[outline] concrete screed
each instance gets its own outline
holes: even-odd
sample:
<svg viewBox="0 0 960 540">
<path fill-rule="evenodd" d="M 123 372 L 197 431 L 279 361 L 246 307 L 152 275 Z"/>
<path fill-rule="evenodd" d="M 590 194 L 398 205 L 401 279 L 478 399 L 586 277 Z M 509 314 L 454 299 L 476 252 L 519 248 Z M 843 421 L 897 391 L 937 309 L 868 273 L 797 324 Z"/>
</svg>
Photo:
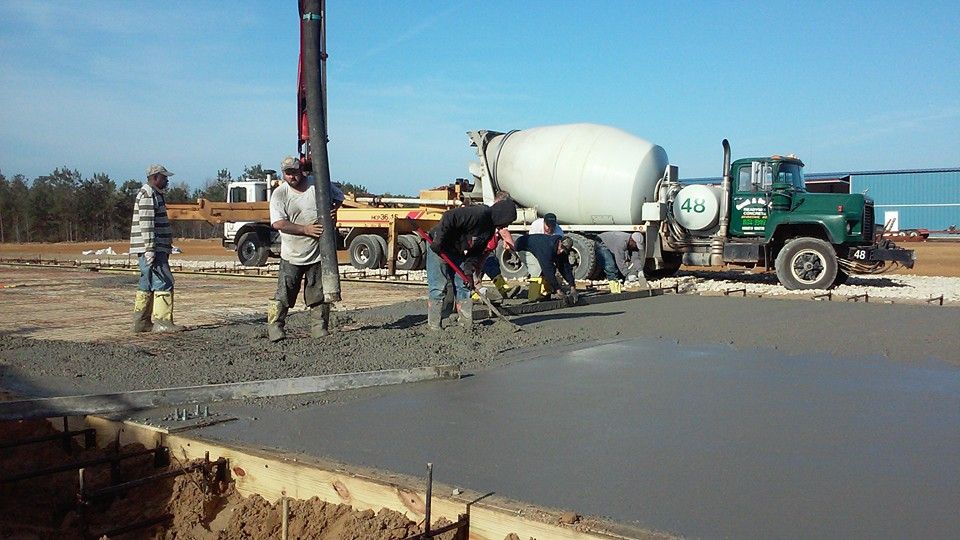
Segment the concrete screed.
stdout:
<svg viewBox="0 0 960 540">
<path fill-rule="evenodd" d="M 960 400 L 960 312 L 957 308 L 683 296 L 666 296 L 518 317 L 526 331 L 514 335 L 499 323 L 487 323 L 472 331 L 453 329 L 440 337 L 425 330 L 421 301 L 337 314 L 344 330 L 319 343 L 297 339 L 274 345 L 262 339 L 262 316 L 187 332 L 172 339 L 140 338 L 128 344 L 43 341 L 0 335 L 1 386 L 32 395 L 186 385 L 459 362 L 478 375 L 456 382 L 212 406 L 219 414 L 238 414 L 242 421 L 202 430 L 197 434 L 299 451 L 409 474 L 421 474 L 424 461 L 437 462 L 440 481 L 542 504 L 609 516 L 629 524 L 696 536 L 954 536 L 960 535 Z M 305 313 L 290 318 L 294 336 L 306 331 Z M 134 414 L 159 418 L 163 413 Z"/>
</svg>

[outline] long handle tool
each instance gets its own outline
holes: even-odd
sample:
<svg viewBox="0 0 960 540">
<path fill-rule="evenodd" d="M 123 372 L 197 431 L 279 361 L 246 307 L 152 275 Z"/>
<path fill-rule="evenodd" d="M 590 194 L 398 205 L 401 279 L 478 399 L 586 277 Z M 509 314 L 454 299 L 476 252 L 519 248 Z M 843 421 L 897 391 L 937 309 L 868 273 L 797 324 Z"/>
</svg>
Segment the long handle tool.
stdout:
<svg viewBox="0 0 960 540">
<path fill-rule="evenodd" d="M 483 293 L 479 292 L 474 284 L 471 288 L 471 292 L 475 292 L 490 311 L 502 320 L 513 327 L 515 331 L 521 331 L 522 328 L 505 317 L 489 300 Z M 445 252 L 440 251 L 439 255 L 445 262 L 461 279 L 465 284 L 473 282 L 466 275 L 459 266 L 455 264 L 449 256 Z M 417 229 L 417 234 L 424 239 L 428 246 L 432 246 L 432 239 L 421 229 Z"/>
</svg>

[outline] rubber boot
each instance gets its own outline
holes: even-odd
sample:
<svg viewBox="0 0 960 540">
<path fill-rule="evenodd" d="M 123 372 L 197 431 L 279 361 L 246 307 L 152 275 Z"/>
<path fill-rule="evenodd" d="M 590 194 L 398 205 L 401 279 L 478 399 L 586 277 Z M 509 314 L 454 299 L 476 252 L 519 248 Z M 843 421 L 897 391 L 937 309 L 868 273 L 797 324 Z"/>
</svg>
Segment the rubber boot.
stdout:
<svg viewBox="0 0 960 540">
<path fill-rule="evenodd" d="M 153 306 L 153 293 L 149 291 L 142 291 L 138 290 L 136 294 L 132 330 L 134 333 L 151 332 L 153 328 L 153 324 L 151 318 Z"/>
<path fill-rule="evenodd" d="M 496 277 L 493 281 L 495 286 L 501 297 L 505 299 L 511 297 L 509 296 L 511 289 L 509 285 L 502 275 Z"/>
<path fill-rule="evenodd" d="M 543 285 L 540 277 L 530 277 L 527 292 L 527 300 L 530 302 L 536 302 L 544 298 Z"/>
<path fill-rule="evenodd" d="M 474 302 L 472 298 L 468 298 L 459 301 L 457 304 L 457 310 L 459 314 L 459 324 L 466 328 L 470 328 L 474 325 L 473 312 L 473 306 Z"/>
<path fill-rule="evenodd" d="M 183 330 L 182 326 L 175 325 L 173 321 L 173 314 L 174 298 L 173 291 L 155 291 L 153 294 L 153 304 L 152 317 L 153 321 L 152 332 L 178 332 Z"/>
<path fill-rule="evenodd" d="M 278 301 L 273 300 L 268 307 L 267 316 L 268 331 L 267 332 L 268 339 L 272 342 L 278 342 L 286 338 L 285 328 L 285 324 L 288 308 L 284 306 Z"/>
<path fill-rule="evenodd" d="M 610 292 L 614 294 L 618 294 L 622 293 L 622 283 L 618 280 L 609 280 L 608 283 Z"/>
<path fill-rule="evenodd" d="M 441 323 L 442 317 L 443 301 L 429 300 L 428 298 L 427 305 L 427 324 L 429 330 L 438 331 L 442 329 Z"/>
<path fill-rule="evenodd" d="M 329 335 L 330 305 L 325 303 L 310 307 L 311 323 L 311 329 L 310 333 L 312 338 L 321 338 Z"/>
</svg>

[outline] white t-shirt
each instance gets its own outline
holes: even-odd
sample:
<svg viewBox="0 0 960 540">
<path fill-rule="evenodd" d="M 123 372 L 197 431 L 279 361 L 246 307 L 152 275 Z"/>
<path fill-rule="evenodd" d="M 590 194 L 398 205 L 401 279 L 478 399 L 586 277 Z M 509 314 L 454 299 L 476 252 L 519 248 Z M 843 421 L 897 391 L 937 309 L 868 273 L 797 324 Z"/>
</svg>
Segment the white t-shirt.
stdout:
<svg viewBox="0 0 960 540">
<path fill-rule="evenodd" d="M 544 229 L 544 218 L 538 218 L 532 222 L 529 229 L 528 234 L 545 234 Z M 561 236 L 564 234 L 562 229 L 558 223 L 554 228 L 552 235 Z"/>
<path fill-rule="evenodd" d="M 308 175 L 306 191 L 301 192 L 297 191 L 284 182 L 274 190 L 270 198 L 270 219 L 271 223 L 283 220 L 299 225 L 314 223 L 318 221 L 314 178 Z M 320 239 L 302 235 L 296 235 L 280 232 L 281 240 L 281 258 L 293 264 L 300 265 L 309 265 L 320 261 Z M 331 184 L 331 202 L 335 204 L 342 202 L 344 197 L 341 191 L 335 186 Z"/>
</svg>

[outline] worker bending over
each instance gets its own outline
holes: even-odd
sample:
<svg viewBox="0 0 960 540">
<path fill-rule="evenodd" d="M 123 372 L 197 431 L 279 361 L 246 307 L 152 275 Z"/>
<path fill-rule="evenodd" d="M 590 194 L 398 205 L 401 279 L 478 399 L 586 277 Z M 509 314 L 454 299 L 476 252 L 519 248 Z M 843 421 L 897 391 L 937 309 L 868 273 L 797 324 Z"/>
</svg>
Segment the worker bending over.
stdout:
<svg viewBox="0 0 960 540">
<path fill-rule="evenodd" d="M 456 307 L 463 325 L 469 327 L 473 324 L 473 301 L 470 295 L 474 288 L 473 278 L 480 270 L 488 251 L 488 244 L 498 237 L 497 230 L 505 227 L 516 219 L 516 204 L 510 199 L 496 202 L 490 207 L 483 205 L 458 207 L 445 212 L 438 223 L 428 234 L 431 238 L 430 249 L 427 253 L 426 264 L 428 287 L 428 329 L 440 331 L 444 312 L 444 300 L 448 287 L 452 288 Z M 439 255 L 446 254 L 464 273 L 469 281 L 465 283 Z"/>
<path fill-rule="evenodd" d="M 573 246 L 572 238 L 545 234 L 528 234 L 518 238 L 516 242 L 516 249 L 523 257 L 530 275 L 528 290 L 528 300 L 537 301 L 554 293 L 566 298 L 572 305 L 577 302 L 576 284 L 569 256 Z M 557 277 L 558 272 L 570 287 L 565 290 L 562 288 Z"/>
<path fill-rule="evenodd" d="M 148 168 L 146 183 L 139 189 L 134 203 L 130 239 L 130 254 L 137 255 L 140 274 L 134 309 L 133 332 L 173 332 L 183 329 L 173 323 L 173 296 L 174 280 L 168 261 L 172 248 L 172 231 L 168 218 L 163 194 L 173 174 L 160 165 L 152 165 Z"/>
<path fill-rule="evenodd" d="M 329 334 L 330 305 L 324 302 L 321 273 L 321 260 L 320 237 L 325 234 L 336 234 L 336 231 L 325 231 L 320 223 L 316 204 L 315 183 L 314 177 L 305 175 L 297 158 L 288 155 L 280 162 L 284 182 L 270 196 L 270 225 L 281 233 L 281 260 L 278 275 L 278 285 L 274 300 L 269 304 L 267 317 L 269 341 L 276 342 L 286 338 L 285 325 L 288 310 L 294 306 L 303 283 L 304 300 L 310 311 L 311 322 L 310 335 L 315 338 L 323 337 Z M 344 201 L 342 190 L 331 184 L 330 195 L 332 221 L 336 223 L 336 211 Z"/>
<path fill-rule="evenodd" d="M 629 282 L 641 280 L 645 261 L 645 246 L 643 233 L 638 232 L 608 231 L 598 235 L 601 241 L 597 246 L 597 255 L 601 259 L 605 275 L 612 293 L 622 293 L 621 277 Z"/>
</svg>

